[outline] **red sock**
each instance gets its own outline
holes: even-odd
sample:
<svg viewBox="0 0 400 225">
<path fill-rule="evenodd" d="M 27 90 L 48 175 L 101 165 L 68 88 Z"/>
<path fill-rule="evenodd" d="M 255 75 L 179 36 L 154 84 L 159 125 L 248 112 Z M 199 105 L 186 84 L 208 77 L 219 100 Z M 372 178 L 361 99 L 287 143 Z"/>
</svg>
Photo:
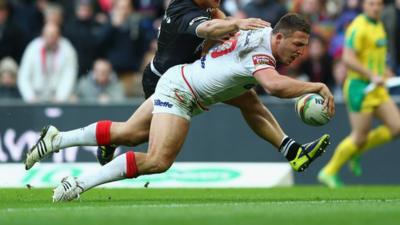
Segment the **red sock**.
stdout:
<svg viewBox="0 0 400 225">
<path fill-rule="evenodd" d="M 97 143 L 99 146 L 104 145 L 109 145 L 110 143 L 111 136 L 110 134 L 110 130 L 112 122 L 113 121 L 105 120 L 103 121 L 98 121 L 96 127 L 96 137 Z"/>
<path fill-rule="evenodd" d="M 132 151 L 128 151 L 126 154 L 126 177 L 129 178 L 134 178 L 138 176 L 138 171 L 135 157 L 135 153 Z"/>
</svg>

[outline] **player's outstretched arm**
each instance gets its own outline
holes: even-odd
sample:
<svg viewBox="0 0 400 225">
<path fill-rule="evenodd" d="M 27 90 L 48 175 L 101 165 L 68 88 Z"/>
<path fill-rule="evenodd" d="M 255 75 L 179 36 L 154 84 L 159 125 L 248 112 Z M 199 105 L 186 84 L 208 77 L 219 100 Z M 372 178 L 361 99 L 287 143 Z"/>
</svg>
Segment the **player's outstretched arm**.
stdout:
<svg viewBox="0 0 400 225">
<path fill-rule="evenodd" d="M 321 95 L 325 100 L 324 104 L 328 109 L 329 116 L 332 117 L 335 112 L 334 98 L 328 87 L 322 83 L 306 82 L 298 80 L 285 76 L 279 74 L 275 69 L 271 68 L 263 69 L 257 71 L 253 74 L 256 79 L 261 86 L 270 94 L 277 97 L 282 98 L 295 98 L 307 93 L 317 93 Z"/>
<path fill-rule="evenodd" d="M 251 30 L 265 27 L 270 25 L 269 23 L 258 18 L 249 18 L 247 19 L 228 19 L 230 20 L 222 19 L 213 19 L 202 23 L 197 27 L 196 31 L 198 36 L 202 38 L 208 39 L 219 40 L 226 38 L 240 30 Z"/>
</svg>

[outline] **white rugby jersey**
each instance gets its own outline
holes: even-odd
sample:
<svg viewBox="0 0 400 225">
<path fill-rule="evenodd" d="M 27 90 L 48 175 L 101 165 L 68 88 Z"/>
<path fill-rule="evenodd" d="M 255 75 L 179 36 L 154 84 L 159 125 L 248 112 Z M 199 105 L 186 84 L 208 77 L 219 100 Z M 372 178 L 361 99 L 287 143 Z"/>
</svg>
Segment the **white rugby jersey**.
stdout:
<svg viewBox="0 0 400 225">
<path fill-rule="evenodd" d="M 269 68 L 275 68 L 276 61 L 272 54 L 271 44 L 272 28 L 267 28 L 248 31 L 241 31 L 233 38 L 225 42 L 210 49 L 209 53 L 193 63 L 186 65 L 183 70 L 184 76 L 188 84 L 195 94 L 200 102 L 205 105 L 211 105 L 215 103 L 223 101 L 239 96 L 254 86 L 257 82 L 253 75 L 258 70 Z"/>
</svg>

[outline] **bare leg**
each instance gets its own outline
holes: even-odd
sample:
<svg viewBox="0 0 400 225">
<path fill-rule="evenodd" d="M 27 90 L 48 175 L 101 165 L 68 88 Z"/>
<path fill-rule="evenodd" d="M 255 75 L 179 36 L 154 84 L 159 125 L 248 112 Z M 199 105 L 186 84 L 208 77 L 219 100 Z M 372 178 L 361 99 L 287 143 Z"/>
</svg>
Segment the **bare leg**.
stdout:
<svg viewBox="0 0 400 225">
<path fill-rule="evenodd" d="M 151 124 L 150 132 L 149 145 L 147 153 L 135 152 L 137 153 L 129 152 L 117 157 L 94 173 L 82 177 L 77 180 L 83 192 L 101 184 L 134 177 L 141 175 L 159 173 L 165 172 L 172 165 L 182 146 L 187 135 L 190 123 L 186 119 L 170 114 L 161 113 L 159 114 L 154 114 Z M 140 115 L 142 113 L 138 113 L 136 116 Z"/>
<path fill-rule="evenodd" d="M 355 145 L 359 148 L 363 146 L 365 144 L 368 133 L 370 131 L 372 123 L 373 115 L 370 113 L 354 113 L 350 112 L 349 114 L 350 122 L 352 129 L 350 136 L 350 137 Z"/>
<path fill-rule="evenodd" d="M 233 99 L 223 102 L 236 107 L 240 109 L 242 114 L 250 128 L 260 137 L 265 140 L 269 142 L 277 148 L 279 148 L 285 134 L 271 112 L 264 106 L 257 96 L 254 90 L 250 90 L 242 95 Z"/>
<path fill-rule="evenodd" d="M 356 113 L 350 112 L 349 115 L 350 121 L 352 128 L 351 134 L 343 140 L 341 142 L 336 149 L 332 157 L 328 163 L 323 169 L 324 173 L 330 175 L 336 175 L 342 167 L 352 156 L 360 151 L 361 147 L 365 144 L 367 139 L 367 135 L 370 130 L 373 116 L 371 113 Z"/>
<path fill-rule="evenodd" d="M 153 111 L 153 107 L 151 99 L 149 98 L 139 107 L 127 121 L 123 122 L 113 122 L 110 129 L 111 141 L 110 139 L 111 144 L 129 146 L 133 146 L 147 142 L 149 137 L 149 133 L 151 121 L 153 116 L 152 111 Z"/>
<path fill-rule="evenodd" d="M 375 114 L 389 129 L 393 137 L 394 136 L 399 136 L 400 132 L 400 113 L 398 108 L 394 101 L 391 99 L 387 102 L 386 102 L 379 106 L 375 112 Z"/>
<path fill-rule="evenodd" d="M 190 123 L 189 121 L 176 115 L 159 113 L 161 114 L 154 114 L 153 117 L 150 130 L 149 142 L 149 146 L 147 154 L 141 154 L 136 157 L 136 161 L 138 169 L 138 173 L 139 175 L 164 172 L 171 166 L 179 152 L 183 144 L 189 129 Z"/>
</svg>

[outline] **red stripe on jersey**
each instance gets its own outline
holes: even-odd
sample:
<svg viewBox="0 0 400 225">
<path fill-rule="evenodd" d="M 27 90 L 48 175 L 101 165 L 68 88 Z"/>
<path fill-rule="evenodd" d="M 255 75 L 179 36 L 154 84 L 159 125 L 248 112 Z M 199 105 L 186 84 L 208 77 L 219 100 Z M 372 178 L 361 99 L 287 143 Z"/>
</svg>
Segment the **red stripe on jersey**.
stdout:
<svg viewBox="0 0 400 225">
<path fill-rule="evenodd" d="M 195 100 L 195 101 L 200 108 L 204 111 L 208 111 L 209 109 L 201 104 L 198 99 L 198 98 L 193 89 L 187 80 L 184 74 L 184 66 L 182 66 L 181 69 L 181 73 L 182 77 L 186 84 L 189 88 L 189 89 Z"/>
</svg>

